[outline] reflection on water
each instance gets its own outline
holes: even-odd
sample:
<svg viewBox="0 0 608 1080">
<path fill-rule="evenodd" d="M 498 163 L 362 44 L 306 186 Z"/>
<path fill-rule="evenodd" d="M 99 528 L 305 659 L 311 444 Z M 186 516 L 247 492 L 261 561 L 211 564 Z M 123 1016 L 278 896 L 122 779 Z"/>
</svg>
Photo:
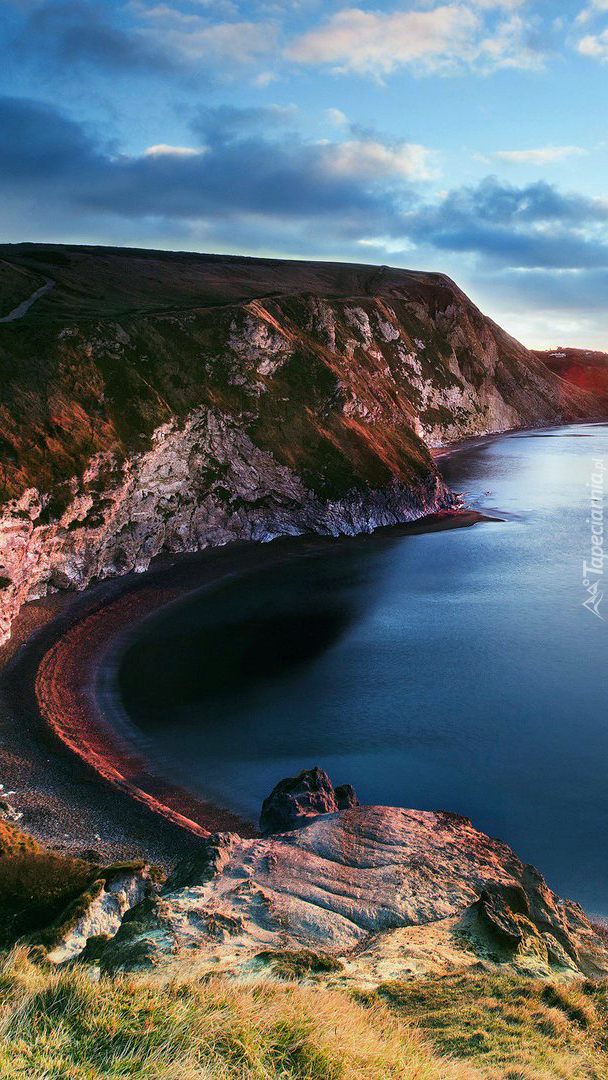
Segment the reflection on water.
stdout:
<svg viewBox="0 0 608 1080">
<path fill-rule="evenodd" d="M 608 638 L 608 595 L 604 622 L 583 608 L 582 561 L 588 553 L 588 481 L 598 443 L 608 464 L 608 427 L 579 427 L 504 437 L 468 449 L 441 463 L 449 484 L 504 521 L 453 531 L 401 536 L 390 533 L 332 544 L 323 556 L 294 556 L 289 562 L 201 593 L 153 620 L 122 656 L 117 685 L 129 716 L 142 732 L 148 754 L 171 777 L 252 817 L 276 780 L 307 765 L 323 764 L 336 783 L 354 782 L 362 801 L 452 810 L 469 815 L 477 826 L 510 842 L 522 857 L 539 865 L 554 887 L 599 912 L 608 912 L 608 836 L 606 665 Z"/>
</svg>

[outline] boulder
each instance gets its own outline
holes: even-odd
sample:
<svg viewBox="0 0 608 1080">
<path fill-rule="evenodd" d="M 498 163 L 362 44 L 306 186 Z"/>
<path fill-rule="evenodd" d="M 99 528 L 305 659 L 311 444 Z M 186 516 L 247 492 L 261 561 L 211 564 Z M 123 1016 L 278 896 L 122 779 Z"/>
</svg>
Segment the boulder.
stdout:
<svg viewBox="0 0 608 1080">
<path fill-rule="evenodd" d="M 286 778 L 280 781 L 263 803 L 260 818 L 260 830 L 263 835 L 280 834 L 303 826 L 320 814 L 332 813 L 358 805 L 358 799 L 352 786 L 348 784 L 334 788 L 327 773 L 316 765 L 311 770 L 304 770 L 295 777 Z"/>
</svg>

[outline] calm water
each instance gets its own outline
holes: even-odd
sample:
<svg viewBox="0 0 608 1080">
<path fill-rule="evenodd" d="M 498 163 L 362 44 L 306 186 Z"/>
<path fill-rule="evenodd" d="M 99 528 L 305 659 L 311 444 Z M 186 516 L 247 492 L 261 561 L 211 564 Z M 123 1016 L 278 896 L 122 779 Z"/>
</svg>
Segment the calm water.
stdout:
<svg viewBox="0 0 608 1080">
<path fill-rule="evenodd" d="M 168 776 L 255 819 L 261 801 L 278 779 L 318 762 L 336 782 L 353 782 L 363 802 L 452 810 L 470 816 L 479 828 L 512 844 L 524 860 L 536 863 L 556 889 L 596 912 L 608 913 L 608 593 L 602 602 L 606 623 L 583 607 L 582 561 L 589 553 L 589 484 L 595 458 L 603 452 L 608 474 L 608 426 L 579 426 L 503 437 L 457 454 L 443 467 L 448 481 L 482 509 L 505 520 L 457 530 L 404 537 L 385 532 L 363 540 L 337 541 L 322 555 L 297 555 L 282 565 L 200 593 L 149 622 L 121 659 L 117 684 L 128 716 L 141 733 L 148 754 Z"/>
</svg>

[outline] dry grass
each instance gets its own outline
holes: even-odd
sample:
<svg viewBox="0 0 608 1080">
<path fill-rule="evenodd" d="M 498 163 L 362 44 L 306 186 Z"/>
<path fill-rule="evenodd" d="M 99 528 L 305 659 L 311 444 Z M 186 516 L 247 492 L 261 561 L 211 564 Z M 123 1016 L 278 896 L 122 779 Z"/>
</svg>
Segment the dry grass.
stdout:
<svg viewBox="0 0 608 1080">
<path fill-rule="evenodd" d="M 203 975 L 185 962 L 159 973 L 109 979 L 79 965 L 58 971 L 30 961 L 24 950 L 15 950 L 0 966 L 0 1076 L 5 1080 L 106 1080 L 131 1077 L 141 1080 L 377 1080 L 605 1080 L 608 1075 L 608 987 L 592 982 L 552 983 L 509 976 L 453 976 L 387 985 L 379 992 L 356 995 L 327 987 L 269 980 L 245 982 Z"/>
<path fill-rule="evenodd" d="M 158 975 L 95 981 L 83 969 L 73 968 L 60 974 L 33 965 L 21 951 L 8 957 L 0 974 L 0 1013 L 3 1037 L 0 1046 L 0 1075 L 6 1080 L 27 1077 L 31 1080 L 95 1080 L 131 1077 L 170 1080 L 272 1080 L 465 1080 L 478 1076 L 475 1070 L 452 1063 L 430 1050 L 416 1031 L 392 1015 L 385 1003 L 359 1004 L 344 992 L 268 982 L 240 984 L 224 979 L 200 980 L 195 975 L 164 982 Z"/>
<path fill-rule="evenodd" d="M 0 857 L 5 856 L 10 856 L 27 852 L 40 852 L 41 848 L 33 838 L 8 821 L 0 820 Z"/>
</svg>

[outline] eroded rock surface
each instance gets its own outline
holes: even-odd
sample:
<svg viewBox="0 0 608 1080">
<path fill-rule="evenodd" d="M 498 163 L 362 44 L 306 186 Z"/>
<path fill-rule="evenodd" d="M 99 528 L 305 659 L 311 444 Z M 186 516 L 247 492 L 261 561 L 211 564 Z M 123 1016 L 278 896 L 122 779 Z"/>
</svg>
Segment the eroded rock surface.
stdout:
<svg viewBox="0 0 608 1080">
<path fill-rule="evenodd" d="M 156 879 L 147 866 L 123 866 L 101 871 L 99 877 L 84 894 L 66 909 L 55 924 L 45 929 L 41 937 L 33 935 L 27 940 L 29 944 L 44 943 L 47 960 L 59 964 L 84 956 L 89 942 L 98 941 L 101 950 L 101 943 L 112 938 L 118 930 L 126 913 L 156 891 Z"/>
<path fill-rule="evenodd" d="M 111 973 L 175 960 L 199 961 L 203 969 L 241 973 L 259 970 L 261 954 L 308 950 L 340 960 L 338 979 L 369 983 L 406 976 L 505 964 L 524 974 L 608 974 L 608 956 L 579 907 L 556 897 L 533 867 L 524 866 L 508 846 L 477 831 L 468 820 L 454 815 L 395 808 L 358 806 L 317 816 L 293 831 L 260 839 L 244 839 L 235 834 L 218 834 L 202 844 L 200 853 L 177 870 L 160 894 L 131 909 L 102 955 L 102 966 Z"/>
</svg>

